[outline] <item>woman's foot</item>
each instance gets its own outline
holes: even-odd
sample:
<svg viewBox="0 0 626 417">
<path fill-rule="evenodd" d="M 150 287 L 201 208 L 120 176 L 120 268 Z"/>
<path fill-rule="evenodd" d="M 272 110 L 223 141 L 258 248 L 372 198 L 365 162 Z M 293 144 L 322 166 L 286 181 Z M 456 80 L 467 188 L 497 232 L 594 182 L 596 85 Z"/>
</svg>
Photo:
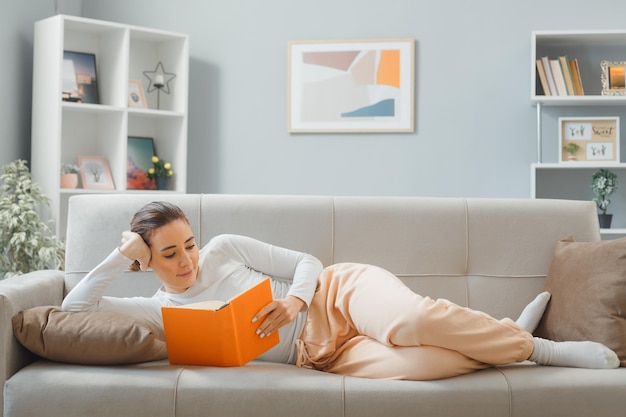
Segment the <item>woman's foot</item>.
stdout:
<svg viewBox="0 0 626 417">
<path fill-rule="evenodd" d="M 533 333 L 537 327 L 544 313 L 551 296 L 549 292 L 546 291 L 541 293 L 530 303 L 526 306 L 516 322 L 518 326 L 530 333 Z"/>
<path fill-rule="evenodd" d="M 535 346 L 529 360 L 541 365 L 587 368 L 596 369 L 610 369 L 620 367 L 620 361 L 617 355 L 613 351 L 602 344 L 589 341 L 575 341 L 557 342 L 545 339 L 534 337 Z"/>
</svg>

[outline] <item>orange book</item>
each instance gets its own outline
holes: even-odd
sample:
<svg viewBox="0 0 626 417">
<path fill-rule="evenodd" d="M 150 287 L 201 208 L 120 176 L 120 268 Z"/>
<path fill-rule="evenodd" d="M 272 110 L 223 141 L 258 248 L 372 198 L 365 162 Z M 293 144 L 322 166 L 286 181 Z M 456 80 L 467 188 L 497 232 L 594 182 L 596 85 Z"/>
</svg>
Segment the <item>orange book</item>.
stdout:
<svg viewBox="0 0 626 417">
<path fill-rule="evenodd" d="M 583 87 L 579 69 L 577 59 L 574 59 L 570 60 L 570 67 L 574 81 L 575 88 L 576 92 L 576 95 L 584 95 L 584 89 Z"/>
<path fill-rule="evenodd" d="M 217 301 L 209 301 L 179 306 L 162 306 L 162 313 L 169 363 L 179 365 L 236 366 L 241 366 L 261 355 L 279 343 L 278 330 L 262 338 L 257 335 L 256 331 L 262 319 L 252 324 L 252 317 L 263 307 L 273 300 L 269 277 L 227 302 Z"/>
</svg>

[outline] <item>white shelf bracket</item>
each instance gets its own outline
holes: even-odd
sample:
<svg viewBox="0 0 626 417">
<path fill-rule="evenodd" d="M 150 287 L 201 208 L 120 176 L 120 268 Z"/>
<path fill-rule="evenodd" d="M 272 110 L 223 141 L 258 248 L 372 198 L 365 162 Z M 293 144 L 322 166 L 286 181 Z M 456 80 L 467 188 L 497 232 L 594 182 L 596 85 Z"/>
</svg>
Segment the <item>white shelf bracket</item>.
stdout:
<svg viewBox="0 0 626 417">
<path fill-rule="evenodd" d="M 536 109 L 537 113 L 536 112 L 537 126 L 537 162 L 540 163 L 542 162 L 542 107 L 542 103 L 537 103 Z"/>
</svg>

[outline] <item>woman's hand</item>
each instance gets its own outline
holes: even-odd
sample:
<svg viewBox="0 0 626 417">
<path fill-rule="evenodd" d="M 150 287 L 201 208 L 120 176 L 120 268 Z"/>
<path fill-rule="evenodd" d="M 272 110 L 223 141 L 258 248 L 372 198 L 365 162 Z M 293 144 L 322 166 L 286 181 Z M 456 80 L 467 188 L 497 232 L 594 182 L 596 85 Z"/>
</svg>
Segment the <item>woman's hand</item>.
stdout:
<svg viewBox="0 0 626 417">
<path fill-rule="evenodd" d="M 252 319 L 253 323 L 263 316 L 267 315 L 263 321 L 259 326 L 256 333 L 261 337 L 264 337 L 279 329 L 281 327 L 291 322 L 296 318 L 298 313 L 305 307 L 305 302 L 299 298 L 293 296 L 289 296 L 283 299 L 275 299 L 259 311 Z"/>
<path fill-rule="evenodd" d="M 122 234 L 122 244 L 119 249 L 121 253 L 129 259 L 138 261 L 140 265 L 140 269 L 143 271 L 147 271 L 151 258 L 151 250 L 139 234 L 129 231 L 124 231 Z"/>
</svg>

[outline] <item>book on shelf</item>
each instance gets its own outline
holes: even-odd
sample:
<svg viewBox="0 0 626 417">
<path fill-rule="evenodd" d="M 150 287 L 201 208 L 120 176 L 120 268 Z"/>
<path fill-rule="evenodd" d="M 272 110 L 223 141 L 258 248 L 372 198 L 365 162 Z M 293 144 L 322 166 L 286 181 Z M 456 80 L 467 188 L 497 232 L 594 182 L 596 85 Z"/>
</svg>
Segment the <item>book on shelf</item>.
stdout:
<svg viewBox="0 0 626 417">
<path fill-rule="evenodd" d="M 169 363 L 179 365 L 232 366 L 241 366 L 264 353 L 279 343 L 278 330 L 264 337 L 257 336 L 256 331 L 262 319 L 253 324 L 252 318 L 263 307 L 272 301 L 270 279 L 266 278 L 258 284 L 236 296 L 227 302 L 219 301 L 208 301 L 178 306 L 162 306 L 162 313 Z"/>
<path fill-rule="evenodd" d="M 550 95 L 555 96 L 565 96 L 584 95 L 584 91 L 577 59 L 569 59 L 566 55 L 555 58 L 544 56 L 536 59 L 536 63 L 537 71 L 540 81 L 541 86 L 546 96 Z"/>
<path fill-rule="evenodd" d="M 557 90 L 556 85 L 552 71 L 550 62 L 549 57 L 545 56 L 544 56 L 539 59 L 541 59 L 548 83 L 550 92 L 551 92 L 551 95 L 555 96 L 559 95 Z"/>
<path fill-rule="evenodd" d="M 569 62 L 575 89 L 576 95 L 584 95 L 584 90 L 581 78 L 577 59 L 570 59 Z"/>
<path fill-rule="evenodd" d="M 541 59 L 537 59 L 536 62 L 537 73 L 539 77 L 541 86 L 543 90 L 543 94 L 546 96 L 551 96 L 552 94 L 548 83 L 547 76 L 546 72 Z"/>
<path fill-rule="evenodd" d="M 559 96 L 566 96 L 568 95 L 564 77 L 560 62 L 558 58 L 554 59 L 550 59 L 550 63 L 551 69 L 554 79 L 556 86 L 557 91 Z"/>
<path fill-rule="evenodd" d="M 575 94 L 574 84 L 567 56 L 559 56 L 559 60 L 563 76 L 566 86 L 567 94 L 572 96 L 577 94 Z"/>
</svg>

